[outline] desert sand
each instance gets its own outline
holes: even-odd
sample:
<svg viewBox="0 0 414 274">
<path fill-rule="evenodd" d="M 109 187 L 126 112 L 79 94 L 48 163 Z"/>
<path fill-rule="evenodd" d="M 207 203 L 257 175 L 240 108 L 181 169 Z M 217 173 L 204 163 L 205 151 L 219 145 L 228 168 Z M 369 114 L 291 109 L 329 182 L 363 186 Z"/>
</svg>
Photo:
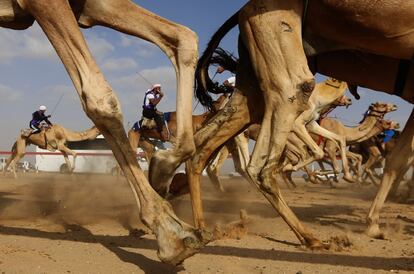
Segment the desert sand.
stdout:
<svg viewBox="0 0 414 274">
<path fill-rule="evenodd" d="M 25 173 L 16 180 L 9 175 L 0 176 L 0 271 L 4 273 L 207 273 L 408 273 L 414 272 L 414 207 L 412 203 L 387 202 L 381 216 L 382 226 L 388 237 L 384 240 L 375 240 L 364 235 L 365 217 L 376 190 L 374 186 L 360 187 L 340 181 L 335 189 L 324 185 L 311 185 L 297 178 L 298 188 L 291 191 L 282 184 L 282 190 L 289 204 L 302 221 L 321 239 L 326 240 L 334 238 L 339 242 L 346 238 L 342 245 L 327 251 L 314 251 L 303 248 L 288 227 L 256 189 L 240 177 L 224 179 L 225 193 L 217 193 L 207 180 L 203 178 L 203 200 L 209 227 L 219 239 L 211 243 L 198 254 L 188 259 L 180 266 L 174 267 L 161 263 L 156 256 L 156 243 L 154 238 L 138 220 L 138 214 L 131 192 L 124 178 L 99 175 L 70 175 Z M 189 194 L 171 201 L 178 216 L 192 224 Z"/>
</svg>

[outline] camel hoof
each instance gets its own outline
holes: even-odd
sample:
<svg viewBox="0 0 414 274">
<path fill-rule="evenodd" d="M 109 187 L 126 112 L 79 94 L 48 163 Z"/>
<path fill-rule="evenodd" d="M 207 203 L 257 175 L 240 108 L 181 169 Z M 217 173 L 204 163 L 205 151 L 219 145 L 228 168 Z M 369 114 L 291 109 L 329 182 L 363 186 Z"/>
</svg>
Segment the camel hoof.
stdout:
<svg viewBox="0 0 414 274">
<path fill-rule="evenodd" d="M 349 183 L 353 183 L 351 184 L 357 183 L 357 180 L 351 176 L 344 176 L 343 179 Z"/>
<path fill-rule="evenodd" d="M 188 236 L 182 239 L 182 245 L 180 250 L 175 250 L 177 252 L 167 257 L 163 256 L 159 249 L 158 254 L 161 261 L 175 266 L 180 264 L 186 259 L 194 255 L 199 252 L 199 250 L 212 240 L 212 234 L 206 231 L 202 230 L 194 230 L 191 236 Z"/>
<path fill-rule="evenodd" d="M 330 248 L 330 244 L 325 242 L 321 242 L 321 241 L 314 239 L 316 240 L 312 240 L 312 241 L 309 245 L 308 243 L 308 248 L 312 250 L 329 250 Z"/>
<path fill-rule="evenodd" d="M 288 171 L 292 171 L 293 169 L 293 165 L 289 163 L 290 164 L 285 165 L 282 170 L 284 172 Z"/>
<path fill-rule="evenodd" d="M 384 240 L 385 238 L 385 234 L 380 230 L 378 225 L 370 225 L 365 232 L 366 235 L 370 237 L 375 239 L 379 239 Z"/>
</svg>

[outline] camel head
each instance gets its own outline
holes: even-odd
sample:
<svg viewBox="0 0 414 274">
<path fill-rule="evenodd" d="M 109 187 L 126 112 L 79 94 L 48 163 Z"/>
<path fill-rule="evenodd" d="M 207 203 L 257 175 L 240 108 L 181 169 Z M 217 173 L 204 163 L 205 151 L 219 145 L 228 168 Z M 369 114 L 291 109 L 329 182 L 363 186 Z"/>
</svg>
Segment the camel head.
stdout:
<svg viewBox="0 0 414 274">
<path fill-rule="evenodd" d="M 380 120 L 381 128 L 382 126 L 383 130 L 395 129 L 399 129 L 400 127 L 399 123 L 391 120 Z"/>
<path fill-rule="evenodd" d="M 394 104 L 390 103 L 376 102 L 377 103 L 372 103 L 369 108 L 369 111 L 370 113 L 375 112 L 377 113 L 384 114 L 394 111 L 395 111 L 399 108 Z"/>
<path fill-rule="evenodd" d="M 391 120 L 380 119 L 379 121 L 378 119 L 376 126 L 382 130 L 383 131 L 391 129 L 399 129 L 400 126 L 399 123 Z"/>
<path fill-rule="evenodd" d="M 351 104 L 352 106 L 352 102 L 351 98 L 348 97 L 344 95 L 340 97 L 335 101 L 336 106 L 337 105 L 338 106 L 345 106 L 347 109 Z"/>
</svg>

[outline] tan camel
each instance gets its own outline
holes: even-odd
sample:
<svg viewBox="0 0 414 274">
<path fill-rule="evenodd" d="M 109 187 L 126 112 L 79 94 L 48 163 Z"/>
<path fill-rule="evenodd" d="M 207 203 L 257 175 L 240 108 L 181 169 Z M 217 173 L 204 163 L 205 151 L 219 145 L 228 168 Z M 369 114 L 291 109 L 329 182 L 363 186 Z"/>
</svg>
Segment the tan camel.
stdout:
<svg viewBox="0 0 414 274">
<path fill-rule="evenodd" d="M 195 67 L 198 53 L 197 36 L 189 29 L 160 17 L 140 7 L 129 0 L 53 0 L 0 0 L 0 26 L 15 29 L 27 29 L 36 21 L 41 27 L 55 49 L 72 80 L 87 115 L 94 123 L 103 135 L 111 148 L 132 189 L 139 207 L 141 220 L 155 233 L 159 247 L 158 256 L 162 261 L 175 264 L 194 254 L 206 241 L 201 233 L 178 218 L 174 213 L 170 205 L 153 190 L 139 166 L 134 152 L 129 144 L 123 125 L 123 118 L 119 101 L 98 67 L 89 50 L 79 26 L 86 28 L 101 25 L 141 38 L 153 43 L 162 49 L 170 59 L 176 71 L 177 81 L 177 141 L 173 150 L 161 152 L 159 162 L 167 161 L 163 168 L 179 165 L 178 160 L 189 158 L 195 150 L 191 123 L 192 97 Z"/>
<path fill-rule="evenodd" d="M 333 79 L 329 79 L 321 83 L 316 85 L 315 90 L 311 96 L 310 100 L 312 103 L 306 113 L 304 112 L 298 119 L 302 118 L 301 123 L 310 123 L 303 118 L 305 116 L 310 120 L 318 119 L 319 115 L 323 116 L 338 106 L 349 106 L 352 101 L 343 95 L 347 87 L 346 83 Z M 249 161 L 248 144 L 246 138 L 256 141 L 260 131 L 260 125 L 251 125 L 244 133 L 239 135 L 237 140 L 234 140 L 230 149 L 232 155 L 237 155 L 233 157 L 236 171 L 247 177 L 246 168 Z M 215 185 L 219 185 L 221 190 L 223 188 L 219 180 L 218 175 L 220 171 L 220 168 L 229 152 L 229 149 L 226 145 L 211 162 L 207 166 L 207 171 L 210 179 Z M 304 143 L 293 133 L 291 133 L 288 138 L 288 145 L 287 149 L 289 149 L 289 144 L 296 146 L 295 142 L 299 142 L 298 146 Z M 289 168 L 285 168 L 284 172 L 289 172 L 294 169 L 293 166 Z M 295 186 L 294 181 L 290 180 L 291 185 Z M 305 159 L 301 157 L 300 161 L 305 161 Z M 248 151 L 242 154 L 239 151 Z M 313 146 L 315 143 L 315 139 L 311 144 Z M 241 157 L 238 155 L 247 155 L 248 156 Z M 303 148 L 307 151 L 308 147 Z M 320 153 L 318 150 L 316 153 Z"/>
<path fill-rule="evenodd" d="M 342 132 L 343 136 L 346 136 L 347 144 L 349 146 L 365 142 L 365 140 L 377 135 L 381 132 L 393 128 L 398 128 L 399 124 L 393 121 L 387 120 L 383 120 L 381 117 L 386 113 L 377 112 L 373 114 L 371 110 L 371 115 L 369 114 L 362 124 L 356 127 L 347 127 L 337 120 L 329 118 L 324 119 L 321 123 L 321 126 L 329 128 L 331 131 L 339 133 Z M 337 147 L 329 141 L 331 140 L 322 140 L 317 136 L 312 136 L 316 139 L 320 139 L 320 146 L 323 147 L 328 157 L 323 160 L 335 167 Z M 353 170 L 358 176 L 358 182 L 360 183 L 362 179 L 362 156 L 354 151 L 348 151 L 346 152 L 347 156 L 353 164 Z M 318 170 L 310 173 L 308 169 L 307 172 L 312 183 L 317 183 L 318 180 L 315 174 L 323 175 L 331 172 L 330 171 L 320 172 Z M 373 127 L 368 126 L 369 122 L 366 120 L 373 116 L 376 121 Z M 358 131 L 355 135 L 351 134 L 358 128 L 365 132 L 365 136 L 361 136 Z M 323 165 L 319 164 L 322 168 Z"/>
<path fill-rule="evenodd" d="M 277 183 L 277 172 L 288 135 L 294 126 L 294 122 L 304 108 L 314 86 L 313 76 L 308 66 L 307 56 L 314 72 L 320 72 L 352 84 L 396 94 L 410 102 L 414 102 L 411 91 L 414 87 L 414 73 L 407 72 L 413 54 L 414 42 L 413 22 L 414 10 L 411 4 L 404 0 L 375 2 L 369 1 L 329 1 L 319 0 L 313 1 L 251 0 L 238 12 L 223 24 L 214 35 L 200 61 L 197 76 L 199 89 L 196 95 L 203 104 L 209 103 L 208 97 L 205 92 L 208 88 L 208 65 L 212 53 L 226 33 L 239 23 L 240 30 L 239 56 L 240 60 L 237 70 L 236 90 L 229 104 L 204 127 L 195 134 L 196 152 L 187 166 L 195 223 L 202 227 L 201 217 L 202 204 L 198 177 L 213 152 L 231 138 L 245 129 L 249 124 L 262 121 L 260 134 L 247 169 L 250 179 L 258 188 L 288 224 L 301 243 L 311 247 L 320 247 L 324 246 L 299 220 L 284 201 Z M 382 205 L 390 185 L 400 171 L 405 171 L 412 163 L 412 140 L 414 117 L 413 113 L 397 147 L 404 155 L 390 154 L 380 193 L 373 206 L 374 214 L 370 214 L 369 220 L 371 227 L 378 228 L 378 210 Z M 374 230 L 370 234 L 374 236 L 380 229 Z M 262 96 L 258 96 L 257 91 L 262 91 Z M 356 89 L 352 89 L 353 94 L 357 95 Z M 395 17 L 397 11 L 399 16 Z"/>
<path fill-rule="evenodd" d="M 31 145 L 31 144 L 50 151 L 54 151 L 59 150 L 63 155 L 69 172 L 73 172 L 75 168 L 75 163 L 77 154 L 66 146 L 66 142 L 75 142 L 95 139 L 100 134 L 98 129 L 95 126 L 88 130 L 83 132 L 73 132 L 55 123 L 53 126 L 36 134 L 32 134 L 28 137 L 22 134 L 18 137 L 12 148 L 12 154 L 6 161 L 6 165 L 4 169 L 5 173 L 7 169 L 10 166 L 15 177 L 17 177 L 15 165 L 25 156 L 26 146 Z M 68 156 L 69 155 L 73 156 L 73 164 L 70 163 Z"/>
<path fill-rule="evenodd" d="M 282 169 L 285 171 L 296 171 L 301 168 L 316 160 L 322 159 L 324 156 L 324 152 L 312 138 L 309 133 L 317 134 L 334 142 L 337 142 L 340 147 L 341 158 L 343 162 L 344 172 L 344 177 L 348 180 L 352 180 L 352 176 L 350 175 L 346 155 L 346 145 L 344 137 L 323 128 L 317 122 L 321 116 L 321 112 L 327 108 L 331 108 L 330 105 L 339 99 L 339 103 L 347 104 L 347 98 L 343 95 L 347 88 L 347 83 L 331 78 L 322 83 L 318 83 L 308 101 L 308 108 L 299 115 L 294 124 L 293 131 L 300 140 L 304 142 L 311 151 L 313 156 L 303 160 L 294 166 L 288 164 Z M 291 141 L 290 137 L 295 135 L 291 134 L 286 141 L 290 143 Z"/>
<path fill-rule="evenodd" d="M 392 111 L 394 111 L 398 108 L 393 104 L 389 104 L 378 102 L 370 105 L 369 109 L 362 123 L 356 127 L 346 127 L 339 121 L 335 119 L 326 118 L 319 121 L 320 126 L 344 138 L 347 147 L 353 143 L 361 142 L 371 137 L 376 135 L 383 130 L 381 127 L 376 127 L 378 121 L 382 120 L 385 114 Z M 328 156 L 333 166 L 335 174 L 338 174 L 340 170 L 336 158 L 337 144 L 331 140 L 316 135 L 312 135 L 314 140 L 318 140 L 318 144 L 325 152 Z M 346 151 L 347 158 L 351 158 L 353 163 L 357 165 L 357 177 L 358 175 L 357 181 L 360 181 L 361 173 L 360 164 L 361 166 L 360 156 L 353 154 L 352 152 Z M 307 151 L 305 149 L 302 154 L 306 155 Z M 297 147 L 301 147 L 301 145 L 296 143 Z M 381 124 L 377 125 L 381 126 Z"/>
</svg>

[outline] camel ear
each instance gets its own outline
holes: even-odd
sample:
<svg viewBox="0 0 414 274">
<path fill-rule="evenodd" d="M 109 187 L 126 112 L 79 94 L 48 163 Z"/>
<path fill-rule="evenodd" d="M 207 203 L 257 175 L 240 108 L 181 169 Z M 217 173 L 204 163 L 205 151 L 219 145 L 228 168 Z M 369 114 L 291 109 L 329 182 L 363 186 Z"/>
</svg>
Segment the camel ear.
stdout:
<svg viewBox="0 0 414 274">
<path fill-rule="evenodd" d="M 350 92 L 355 98 L 355 99 L 359 100 L 360 99 L 360 95 L 358 93 L 358 87 L 359 86 L 355 85 L 348 84 L 348 88 Z"/>
</svg>

